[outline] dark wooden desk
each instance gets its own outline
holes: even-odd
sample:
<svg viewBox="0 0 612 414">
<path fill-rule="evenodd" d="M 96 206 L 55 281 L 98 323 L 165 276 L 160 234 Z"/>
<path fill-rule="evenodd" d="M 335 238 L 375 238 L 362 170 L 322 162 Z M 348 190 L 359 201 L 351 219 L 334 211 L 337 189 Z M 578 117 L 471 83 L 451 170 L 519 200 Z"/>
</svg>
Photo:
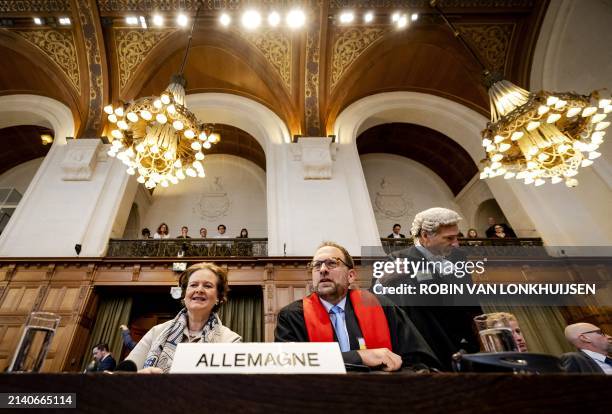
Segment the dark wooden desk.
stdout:
<svg viewBox="0 0 612 414">
<path fill-rule="evenodd" d="M 77 411 L 91 413 L 136 413 L 179 412 L 183 414 L 210 412 L 247 413 L 256 412 L 275 413 L 280 412 L 334 414 L 346 412 L 459 413 L 553 413 L 568 412 L 597 413 L 610 412 L 609 394 L 612 389 L 612 376 L 580 375 L 548 375 L 458 374 L 418 375 L 376 373 L 372 374 L 324 375 L 188 375 L 86 374 L 0 374 L 0 392 L 73 392 L 77 394 Z"/>
</svg>

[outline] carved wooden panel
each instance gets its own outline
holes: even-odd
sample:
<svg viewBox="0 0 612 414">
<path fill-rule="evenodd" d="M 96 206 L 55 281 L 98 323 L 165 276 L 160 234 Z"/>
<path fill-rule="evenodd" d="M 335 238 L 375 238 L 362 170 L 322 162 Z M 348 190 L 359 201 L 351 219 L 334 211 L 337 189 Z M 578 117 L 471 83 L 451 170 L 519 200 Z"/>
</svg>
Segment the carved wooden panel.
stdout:
<svg viewBox="0 0 612 414">
<path fill-rule="evenodd" d="M 69 312 L 76 311 L 80 304 L 79 295 L 80 287 L 52 286 L 49 289 L 40 309 L 41 311 L 52 312 Z"/>
<path fill-rule="evenodd" d="M 13 286 L 8 287 L 0 305 L 0 313 L 6 314 L 7 313 L 13 313 L 30 312 L 34 306 L 40 290 L 40 287 L 36 286 L 25 286 L 21 285 Z"/>
</svg>

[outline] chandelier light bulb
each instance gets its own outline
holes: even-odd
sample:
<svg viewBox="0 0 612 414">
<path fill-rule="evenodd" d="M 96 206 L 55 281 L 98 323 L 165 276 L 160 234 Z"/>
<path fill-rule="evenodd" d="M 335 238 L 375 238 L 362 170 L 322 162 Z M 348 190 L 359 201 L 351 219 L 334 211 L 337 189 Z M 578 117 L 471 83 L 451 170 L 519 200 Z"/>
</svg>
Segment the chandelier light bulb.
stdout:
<svg viewBox="0 0 612 414">
<path fill-rule="evenodd" d="M 165 188 L 169 186 L 168 181 L 164 180 L 161 181 L 161 186 Z"/>
<path fill-rule="evenodd" d="M 180 180 L 184 180 L 186 177 L 182 169 L 180 169 L 176 171 L 176 177 Z"/>
<path fill-rule="evenodd" d="M 120 130 L 116 129 L 115 129 L 111 131 L 111 134 L 114 138 L 119 139 L 123 138 L 123 135 Z"/>
<path fill-rule="evenodd" d="M 166 110 L 169 114 L 174 115 L 176 113 L 176 109 L 175 105 L 171 104 L 166 107 Z"/>
<path fill-rule="evenodd" d="M 581 163 L 582 168 L 583 167 L 587 167 L 593 164 L 594 162 L 592 160 L 588 159 L 583 159 Z"/>
<path fill-rule="evenodd" d="M 152 113 L 146 110 L 142 110 L 140 113 L 140 115 L 144 120 L 148 121 L 152 119 Z"/>
<path fill-rule="evenodd" d="M 559 101 L 559 98 L 555 96 L 550 96 L 547 98 L 546 105 L 551 106 L 555 104 Z"/>
<path fill-rule="evenodd" d="M 202 147 L 202 146 L 199 141 L 193 141 L 191 144 L 191 148 L 196 151 L 200 151 Z"/>
<path fill-rule="evenodd" d="M 203 147 L 206 149 L 210 149 L 212 145 L 211 144 L 209 141 L 207 141 L 203 143 Z"/>
<path fill-rule="evenodd" d="M 548 112 L 550 108 L 549 107 L 545 105 L 541 105 L 538 109 L 538 115 L 543 115 Z"/>
<path fill-rule="evenodd" d="M 126 170 L 126 171 L 128 175 L 134 175 L 135 173 L 135 172 L 134 168 L 130 167 Z"/>
<path fill-rule="evenodd" d="M 196 171 L 192 168 L 190 167 L 185 170 L 186 175 L 190 176 L 191 177 L 195 177 L 197 176 Z"/>
<path fill-rule="evenodd" d="M 402 29 L 406 27 L 408 23 L 408 20 L 406 15 L 404 14 L 402 15 L 401 15 L 397 21 L 397 27 L 398 29 Z"/>
<path fill-rule="evenodd" d="M 188 129 L 184 131 L 184 136 L 189 139 L 193 139 L 195 136 L 194 130 Z"/>
<path fill-rule="evenodd" d="M 205 157 L 203 153 L 201 152 L 197 152 L 195 155 L 196 160 L 203 160 Z"/>
<path fill-rule="evenodd" d="M 171 100 L 169 95 L 167 94 L 162 94 L 160 98 L 161 102 L 166 105 L 168 105 L 169 104 Z"/>
<path fill-rule="evenodd" d="M 174 129 L 178 131 L 182 130 L 184 127 L 183 123 L 179 120 L 175 120 L 172 124 Z"/>
<path fill-rule="evenodd" d="M 564 180 L 561 177 L 557 176 L 553 176 L 551 179 L 551 183 L 553 184 L 557 184 L 561 182 L 562 181 Z"/>
<path fill-rule="evenodd" d="M 516 174 L 512 172 L 506 172 L 504 175 L 504 179 L 506 179 L 507 180 L 512 178 L 515 177 Z"/>
<path fill-rule="evenodd" d="M 601 131 L 604 129 L 608 128 L 610 124 L 610 122 L 606 121 L 604 122 L 600 122 L 596 125 L 595 130 L 597 131 Z"/>
<path fill-rule="evenodd" d="M 169 181 L 173 184 L 177 184 L 179 180 L 178 179 L 178 178 L 172 175 L 169 177 Z"/>
<path fill-rule="evenodd" d="M 127 130 L 129 127 L 127 123 L 123 120 L 119 120 L 117 123 L 117 125 L 120 129 L 125 130 Z"/>
<path fill-rule="evenodd" d="M 560 109 L 564 108 L 568 101 L 560 100 L 554 104 L 554 108 L 557 110 L 562 110 Z"/>
<path fill-rule="evenodd" d="M 596 151 L 593 151 L 588 154 L 588 158 L 589 160 L 593 160 L 599 158 L 601 155 L 602 154 Z"/>
<path fill-rule="evenodd" d="M 182 163 L 180 159 L 177 159 L 173 164 L 174 167 L 178 169 L 180 169 L 182 167 Z"/>
<path fill-rule="evenodd" d="M 570 178 L 565 181 L 566 186 L 570 188 L 576 187 L 578 184 L 578 180 L 573 178 Z"/>
<path fill-rule="evenodd" d="M 482 141 L 482 146 L 486 147 L 492 144 L 492 141 L 490 139 L 486 138 L 485 137 Z"/>
<path fill-rule="evenodd" d="M 561 114 L 554 113 L 549 115 L 546 120 L 547 123 L 552 124 L 554 123 L 561 118 Z"/>
<path fill-rule="evenodd" d="M 605 113 L 599 113 L 592 116 L 591 121 L 594 124 L 604 120 L 607 116 Z"/>
<path fill-rule="evenodd" d="M 538 178 L 537 180 L 536 178 L 534 185 L 537 187 L 542 185 L 545 184 L 545 180 L 540 178 Z"/>
<path fill-rule="evenodd" d="M 281 18 L 281 17 L 278 12 L 274 11 L 272 11 L 268 16 L 268 24 L 272 27 L 276 27 L 280 24 Z"/>
<path fill-rule="evenodd" d="M 136 146 L 136 150 L 138 153 L 142 153 L 145 152 L 145 146 L 141 143 Z"/>
<path fill-rule="evenodd" d="M 142 184 L 144 184 L 146 180 L 145 180 L 144 176 L 140 175 L 137 179 L 137 183 L 138 182 Z"/>
<path fill-rule="evenodd" d="M 214 143 L 216 143 L 220 141 L 220 135 L 217 133 L 212 133 L 208 138 L 209 142 Z"/>
<path fill-rule="evenodd" d="M 505 152 L 511 148 L 511 144 L 507 143 L 501 143 L 499 146 L 499 151 L 501 152 Z"/>
<path fill-rule="evenodd" d="M 174 157 L 174 153 L 171 151 L 166 151 L 164 154 L 164 158 L 168 160 L 172 160 Z"/>
<path fill-rule="evenodd" d="M 596 113 L 597 112 L 597 108 L 595 107 L 587 107 L 582 110 L 582 112 L 581 116 L 584 117 L 588 117 Z"/>
<path fill-rule="evenodd" d="M 540 122 L 536 121 L 530 121 L 526 128 L 527 130 L 528 131 L 532 131 L 539 127 L 540 126 Z"/>
<path fill-rule="evenodd" d="M 112 123 L 116 123 L 118 119 L 117 118 L 117 117 L 114 113 L 107 116 L 108 120 Z"/>
<path fill-rule="evenodd" d="M 132 122 L 138 122 L 139 117 L 138 116 L 135 112 L 128 112 L 126 116 L 129 121 Z"/>
<path fill-rule="evenodd" d="M 124 114 L 124 110 L 122 106 L 118 106 L 114 111 L 114 112 L 118 117 L 122 117 Z"/>
<path fill-rule="evenodd" d="M 162 103 L 161 99 L 157 99 L 153 102 L 153 106 L 158 109 L 161 109 L 163 107 L 163 103 Z"/>
<path fill-rule="evenodd" d="M 150 152 L 154 154 L 157 154 L 159 151 L 159 147 L 158 145 L 154 145 L 150 147 Z"/>
<path fill-rule="evenodd" d="M 165 124 L 167 121 L 167 117 L 162 113 L 160 113 L 156 115 L 156 121 L 161 124 Z"/>
<path fill-rule="evenodd" d="M 104 112 L 109 115 L 112 114 L 113 114 L 114 110 L 113 112 L 113 107 L 112 105 L 108 105 L 104 107 Z"/>
</svg>

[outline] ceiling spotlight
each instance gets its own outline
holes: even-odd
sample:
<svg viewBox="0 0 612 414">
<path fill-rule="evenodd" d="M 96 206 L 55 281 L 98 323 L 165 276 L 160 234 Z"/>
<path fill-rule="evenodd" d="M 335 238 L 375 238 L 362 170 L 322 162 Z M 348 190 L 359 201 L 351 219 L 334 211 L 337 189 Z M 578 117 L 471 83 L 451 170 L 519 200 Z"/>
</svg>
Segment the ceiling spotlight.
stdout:
<svg viewBox="0 0 612 414">
<path fill-rule="evenodd" d="M 253 30 L 260 26 L 261 22 L 261 16 L 258 11 L 252 10 L 246 10 L 242 16 L 241 22 L 244 27 L 249 30 Z"/>
<path fill-rule="evenodd" d="M 139 16 L 139 20 L 140 22 L 141 28 L 145 29 L 147 28 L 147 24 L 146 20 L 144 16 Z"/>
<path fill-rule="evenodd" d="M 411 15 L 411 19 L 413 22 L 417 20 L 419 16 L 417 13 L 414 13 Z"/>
<path fill-rule="evenodd" d="M 402 29 L 406 27 L 408 23 L 408 19 L 406 15 L 404 14 L 402 15 L 401 15 L 397 21 L 397 25 L 398 29 Z"/>
<path fill-rule="evenodd" d="M 186 15 L 182 13 L 177 16 L 177 24 L 182 27 L 186 27 L 188 22 L 188 19 Z"/>
<path fill-rule="evenodd" d="M 354 13 L 349 11 L 350 12 L 344 12 L 340 14 L 340 23 L 343 24 L 347 24 L 353 22 L 354 18 Z"/>
<path fill-rule="evenodd" d="M 373 12 L 369 11 L 364 16 L 364 22 L 367 23 L 371 23 L 373 21 L 374 17 L 374 16 Z"/>
<path fill-rule="evenodd" d="M 42 19 L 38 17 L 34 17 L 33 20 L 36 25 L 41 25 L 43 24 L 43 20 Z"/>
<path fill-rule="evenodd" d="M 134 16 L 127 16 L 125 20 L 128 25 L 137 25 L 138 23 L 138 18 Z"/>
<path fill-rule="evenodd" d="M 299 28 L 303 26 L 305 22 L 305 15 L 303 11 L 299 9 L 292 9 L 287 15 L 287 16 L 286 20 L 288 25 L 291 29 L 295 29 Z"/>
<path fill-rule="evenodd" d="M 231 19 L 229 15 L 225 13 L 223 13 L 222 15 L 221 13 L 219 20 L 221 24 L 222 25 L 226 27 L 231 23 Z"/>
<path fill-rule="evenodd" d="M 268 24 L 273 27 L 279 26 L 281 18 L 278 12 L 274 11 L 270 13 L 268 17 Z"/>
<path fill-rule="evenodd" d="M 164 24 L 164 20 L 163 16 L 159 14 L 155 14 L 153 17 L 153 24 L 158 27 L 163 25 Z"/>
<path fill-rule="evenodd" d="M 66 17 L 60 17 L 58 20 L 60 24 L 60 25 L 64 25 L 64 26 L 72 24 L 70 18 Z"/>
<path fill-rule="evenodd" d="M 399 12 L 394 12 L 391 16 L 391 21 L 394 23 L 398 22 L 398 19 L 399 21 L 401 15 L 400 14 Z"/>
</svg>

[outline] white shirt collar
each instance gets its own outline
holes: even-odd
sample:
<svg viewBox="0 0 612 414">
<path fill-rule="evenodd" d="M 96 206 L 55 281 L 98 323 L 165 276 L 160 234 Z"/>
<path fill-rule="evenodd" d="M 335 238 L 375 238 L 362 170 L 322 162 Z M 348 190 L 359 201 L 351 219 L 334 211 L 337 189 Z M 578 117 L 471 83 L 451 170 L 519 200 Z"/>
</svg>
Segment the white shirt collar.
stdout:
<svg viewBox="0 0 612 414">
<path fill-rule="evenodd" d="M 329 314 L 331 310 L 334 306 L 338 306 L 339 307 L 344 311 L 345 311 L 346 300 L 346 296 L 336 305 L 334 305 L 324 300 L 319 297 L 319 298 L 321 302 L 325 308 L 328 314 Z"/>
<path fill-rule="evenodd" d="M 605 363 L 605 360 L 606 356 L 602 354 L 590 350 L 582 349 L 580 350 L 585 353 L 590 357 L 595 360 L 602 363 Z"/>
</svg>

